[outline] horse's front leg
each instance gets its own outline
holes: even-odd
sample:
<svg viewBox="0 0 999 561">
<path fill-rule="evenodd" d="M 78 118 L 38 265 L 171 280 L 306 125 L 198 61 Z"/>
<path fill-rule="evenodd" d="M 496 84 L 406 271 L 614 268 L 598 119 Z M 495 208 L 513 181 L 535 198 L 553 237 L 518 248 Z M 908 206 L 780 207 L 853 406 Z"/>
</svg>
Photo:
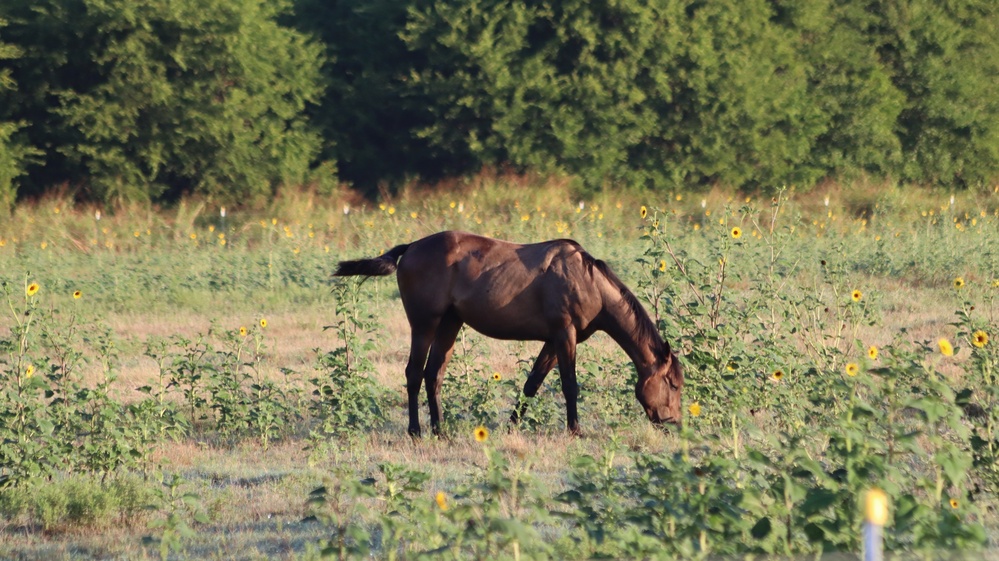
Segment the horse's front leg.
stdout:
<svg viewBox="0 0 999 561">
<path fill-rule="evenodd" d="M 446 367 L 452 355 L 455 342 L 463 323 L 455 314 L 448 314 L 442 320 L 437 331 L 424 372 L 430 417 L 431 427 L 435 435 L 441 435 L 442 410 L 440 400 L 440 393 Z"/>
<path fill-rule="evenodd" d="M 524 396 L 533 398 L 537 393 L 547 376 L 557 363 L 557 357 L 553 345 L 549 342 L 545 342 L 540 352 L 533 365 L 523 389 Z M 511 415 L 511 423 L 518 424 L 526 412 L 528 405 L 526 400 L 516 407 Z"/>
<path fill-rule="evenodd" d="M 576 360 L 576 331 L 570 328 L 556 341 L 556 352 L 562 389 L 566 401 L 567 419 L 567 428 L 574 435 L 581 435 L 578 420 L 577 402 L 579 393 L 575 370 Z"/>
</svg>

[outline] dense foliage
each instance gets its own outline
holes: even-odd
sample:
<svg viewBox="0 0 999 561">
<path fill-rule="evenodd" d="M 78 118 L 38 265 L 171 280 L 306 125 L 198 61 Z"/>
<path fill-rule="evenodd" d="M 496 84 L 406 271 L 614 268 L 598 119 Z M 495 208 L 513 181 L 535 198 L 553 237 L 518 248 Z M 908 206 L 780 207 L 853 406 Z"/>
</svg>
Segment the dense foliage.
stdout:
<svg viewBox="0 0 999 561">
<path fill-rule="evenodd" d="M 504 166 L 572 176 L 581 187 L 638 186 L 656 189 L 711 184 L 767 189 L 859 174 L 916 183 L 975 188 L 996 178 L 999 159 L 999 103 L 992 94 L 999 80 L 999 6 L 987 0 L 755 0 L 731 3 L 684 0 L 639 0 L 539 2 L 483 0 L 329 1 L 316 0 L 209 2 L 142 0 L 125 8 L 100 0 L 11 0 L 3 5 L 0 88 L 0 189 L 27 170 L 20 188 L 23 195 L 39 194 L 65 183 L 85 197 L 108 200 L 169 199 L 188 191 L 236 201 L 271 194 L 280 184 L 332 183 L 338 176 L 366 190 L 414 177 L 429 179 Z"/>
<path fill-rule="evenodd" d="M 7 101 L 5 112 L 26 123 L 24 136 L 45 154 L 28 178 L 33 193 L 60 183 L 79 184 L 94 198 L 109 200 L 140 200 L 190 190 L 231 199 L 271 194 L 275 183 L 302 183 L 318 151 L 319 139 L 303 116 L 305 105 L 320 94 L 319 49 L 302 35 L 275 22 L 286 4 L 256 0 L 211 3 L 146 0 L 123 6 L 98 0 L 8 2 L 10 40 L 24 51 L 12 66 L 18 89 Z"/>
</svg>

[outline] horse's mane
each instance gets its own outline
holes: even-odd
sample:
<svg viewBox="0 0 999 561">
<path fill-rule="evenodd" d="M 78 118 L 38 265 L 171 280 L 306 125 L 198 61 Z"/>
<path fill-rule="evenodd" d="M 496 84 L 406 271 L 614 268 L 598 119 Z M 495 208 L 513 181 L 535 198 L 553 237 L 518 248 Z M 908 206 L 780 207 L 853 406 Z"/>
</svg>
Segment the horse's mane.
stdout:
<svg viewBox="0 0 999 561">
<path fill-rule="evenodd" d="M 616 275 L 604 261 L 595 258 L 586 252 L 581 250 L 582 255 L 587 266 L 595 268 L 614 285 L 618 288 L 624 301 L 630 312 L 635 317 L 635 329 L 633 335 L 637 338 L 651 342 L 653 346 L 653 351 L 661 356 L 668 357 L 671 351 L 670 345 L 663 338 L 658 329 L 638 299 L 624 283 Z"/>
</svg>

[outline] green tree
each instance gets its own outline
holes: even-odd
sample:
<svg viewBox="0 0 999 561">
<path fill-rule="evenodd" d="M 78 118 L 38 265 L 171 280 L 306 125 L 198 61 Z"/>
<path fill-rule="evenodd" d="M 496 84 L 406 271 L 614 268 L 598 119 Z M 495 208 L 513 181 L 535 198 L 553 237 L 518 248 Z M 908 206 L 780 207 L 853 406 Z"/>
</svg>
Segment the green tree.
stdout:
<svg viewBox="0 0 999 561">
<path fill-rule="evenodd" d="M 878 18 L 861 2 L 832 2 L 828 0 L 775 0 L 774 4 L 777 22 L 795 33 L 796 49 L 806 61 L 810 100 L 821 111 L 825 129 L 815 141 L 808 163 L 826 176 L 843 176 L 863 172 L 879 178 L 896 174 L 901 163 L 901 143 L 896 132 L 896 124 L 905 103 L 905 96 L 892 83 L 890 70 L 881 63 L 871 32 L 878 24 Z"/>
<path fill-rule="evenodd" d="M 675 86 L 673 106 L 659 112 L 667 121 L 663 129 L 681 149 L 678 164 L 694 182 L 719 182 L 730 186 L 776 188 L 789 183 L 810 184 L 822 175 L 809 160 L 817 136 L 828 130 L 828 123 L 809 95 L 807 65 L 796 48 L 797 35 L 773 22 L 775 15 L 769 3 L 756 0 L 736 3 L 703 3 L 694 1 L 684 2 L 684 17 L 677 21 L 685 38 L 683 55 L 674 62 L 680 79 Z"/>
<path fill-rule="evenodd" d="M 15 139 L 14 136 L 22 125 L 16 122 L 4 122 L 0 114 L 0 213 L 6 214 L 9 210 L 15 199 L 17 191 L 16 179 L 25 173 L 25 166 L 29 157 L 37 153 L 22 142 Z M 10 68 L 1 68 L 0 73 L 0 100 L 7 99 L 12 92 L 16 92 L 16 84 L 11 77 Z M 0 60 L 12 60 L 20 57 L 20 51 L 16 46 L 0 42 Z M 0 18 L 0 29 L 6 28 L 7 22 Z"/>
<path fill-rule="evenodd" d="M 882 60 L 891 73 L 893 83 L 907 97 L 897 125 L 904 156 L 901 171 L 902 178 L 923 183 L 964 186 L 977 186 L 996 178 L 999 173 L 999 98 L 995 94 L 999 81 L 999 5 L 990 0 L 871 0 L 866 10 L 879 16 L 880 20 L 870 31 Z"/>
<path fill-rule="evenodd" d="M 16 109 L 31 117 L 33 142 L 46 148 L 46 169 L 34 178 L 45 187 L 54 182 L 84 183 L 95 197 L 106 200 L 148 200 L 189 190 L 226 200 L 268 196 L 279 183 L 304 182 L 320 141 L 303 116 L 305 107 L 320 95 L 320 47 L 299 33 L 276 23 L 288 4 L 261 0 L 138 0 L 124 4 L 102 0 L 11 1 L 12 27 L 26 53 L 14 70 L 25 90 Z"/>
<path fill-rule="evenodd" d="M 400 37 L 405 27 L 412 0 L 295 0 L 295 10 L 291 20 L 298 29 L 320 39 L 326 50 L 323 73 L 328 86 L 321 102 L 311 107 L 309 114 L 313 122 L 321 131 L 323 139 L 322 159 L 336 159 L 341 177 L 358 188 L 369 193 L 387 185 L 392 187 L 413 176 L 436 178 L 446 174 L 468 172 L 467 164 L 450 153 L 433 146 L 415 132 L 435 122 L 436 116 L 430 109 L 431 103 L 412 83 L 412 74 L 422 66 L 423 52 L 410 50 Z"/>
<path fill-rule="evenodd" d="M 502 2 L 491 0 L 451 3 L 442 0 L 412 11 L 404 38 L 411 49 L 425 54 L 428 64 L 417 76 L 417 85 L 427 91 L 439 119 L 419 132 L 445 151 L 465 155 L 483 165 L 510 165 L 577 174 L 592 188 L 610 184 L 656 186 L 719 182 L 737 186 L 813 181 L 819 172 L 805 164 L 815 140 L 825 129 L 822 113 L 809 102 L 806 66 L 794 49 L 794 33 L 772 23 L 772 7 L 762 0 L 740 3 L 706 3 L 678 0 L 567 1 L 563 2 Z"/>
</svg>

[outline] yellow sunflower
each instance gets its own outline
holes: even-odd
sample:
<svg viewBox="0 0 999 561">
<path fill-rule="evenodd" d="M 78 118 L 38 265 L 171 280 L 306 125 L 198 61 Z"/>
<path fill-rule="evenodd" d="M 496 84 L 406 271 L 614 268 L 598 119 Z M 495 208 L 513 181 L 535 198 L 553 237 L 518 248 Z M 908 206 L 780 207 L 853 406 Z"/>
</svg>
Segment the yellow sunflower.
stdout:
<svg viewBox="0 0 999 561">
<path fill-rule="evenodd" d="M 952 498 L 948 501 L 952 509 L 956 509 L 959 507 L 959 503 L 956 499 Z"/>
<path fill-rule="evenodd" d="M 661 272 L 665 272 L 667 268 L 667 263 L 665 260 L 661 260 L 659 266 L 659 271 Z"/>
<path fill-rule="evenodd" d="M 742 229 L 737 226 L 732 228 L 730 233 L 732 238 L 735 239 L 739 239 L 742 235 Z"/>
<path fill-rule="evenodd" d="M 867 353 L 870 359 L 873 360 L 877 360 L 878 355 L 878 351 L 879 352 L 877 347 L 872 345 L 868 348 Z"/>
<path fill-rule="evenodd" d="M 267 326 L 267 321 L 265 318 L 261 318 L 259 322 L 260 327 L 262 328 L 266 328 Z"/>
<path fill-rule="evenodd" d="M 863 296 L 862 292 L 859 290 L 853 290 L 851 294 L 851 299 L 855 302 L 860 302 Z"/>
<path fill-rule="evenodd" d="M 80 299 L 82 296 L 82 292 L 79 290 L 75 290 L 72 295 L 74 299 Z"/>
<path fill-rule="evenodd" d="M 474 431 L 474 437 L 477 442 L 485 442 L 489 436 L 489 432 L 487 428 L 483 426 L 478 426 Z"/>
<path fill-rule="evenodd" d="M 955 353 L 952 345 L 947 338 L 940 338 L 938 341 L 938 345 L 940 353 L 945 356 L 951 356 Z"/>
<path fill-rule="evenodd" d="M 647 217 L 648 211 L 646 206 L 642 205 L 640 209 L 640 214 L 643 219 Z"/>
<path fill-rule="evenodd" d="M 448 511 L 448 506 L 446 496 L 443 491 L 438 491 L 435 497 L 435 500 L 441 511 Z"/>
<path fill-rule="evenodd" d="M 964 287 L 965 283 L 964 278 L 959 276 L 953 279 L 953 285 L 955 289 L 960 289 Z"/>
<path fill-rule="evenodd" d="M 987 345 L 989 341 L 989 337 L 987 333 L 980 330 L 973 333 L 973 337 L 972 342 L 975 347 L 981 348 Z"/>
<path fill-rule="evenodd" d="M 26 295 L 30 297 L 35 295 L 39 291 L 40 287 L 38 283 L 33 282 L 28 285 L 26 289 Z"/>
<path fill-rule="evenodd" d="M 851 377 L 856 376 L 859 372 L 859 368 L 857 364 L 852 362 L 846 364 L 845 370 L 847 375 Z"/>
<path fill-rule="evenodd" d="M 777 369 L 771 375 L 774 380 L 779 381 L 784 377 L 784 374 L 782 370 L 778 369 Z"/>
<path fill-rule="evenodd" d="M 239 334 L 244 337 L 247 335 L 248 331 L 246 327 L 245 326 L 241 326 L 239 329 Z"/>
<path fill-rule="evenodd" d="M 493 380 L 496 381 L 500 381 L 502 378 L 500 373 L 498 372 L 494 372 L 492 376 Z"/>
<path fill-rule="evenodd" d="M 35 370 L 33 364 L 28 364 L 25 370 L 25 377 L 26 379 L 30 379 L 33 375 Z"/>
<path fill-rule="evenodd" d="M 694 402 L 689 406 L 688 411 L 691 416 L 696 417 L 701 414 L 701 407 L 698 402 Z"/>
</svg>

